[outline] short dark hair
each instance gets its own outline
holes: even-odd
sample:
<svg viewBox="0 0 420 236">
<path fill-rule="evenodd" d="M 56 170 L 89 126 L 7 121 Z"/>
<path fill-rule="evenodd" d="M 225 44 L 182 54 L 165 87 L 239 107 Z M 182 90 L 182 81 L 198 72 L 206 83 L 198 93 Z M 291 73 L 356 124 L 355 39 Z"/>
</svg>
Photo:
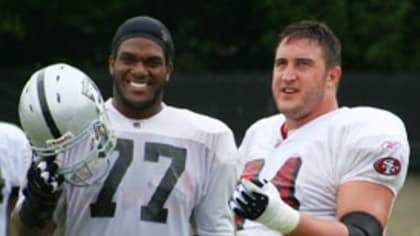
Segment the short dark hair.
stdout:
<svg viewBox="0 0 420 236">
<path fill-rule="evenodd" d="M 172 63 L 174 55 L 174 45 L 172 40 L 172 36 L 167 28 L 163 23 L 156 19 L 148 16 L 136 16 L 128 19 L 121 24 L 117 30 L 112 40 L 111 49 L 111 54 L 114 58 L 117 56 L 117 52 L 121 43 L 127 39 L 140 37 L 149 39 L 155 42 L 161 46 L 163 50 L 165 55 L 165 59 L 167 63 Z"/>
<path fill-rule="evenodd" d="M 333 31 L 328 27 L 328 25 L 322 22 L 310 20 L 303 20 L 288 25 L 280 34 L 278 44 L 280 44 L 282 40 L 286 38 L 293 39 L 297 39 L 304 38 L 318 42 L 323 50 L 326 63 L 328 68 L 337 65 L 341 66 L 341 44 L 339 40 L 335 35 Z"/>
</svg>

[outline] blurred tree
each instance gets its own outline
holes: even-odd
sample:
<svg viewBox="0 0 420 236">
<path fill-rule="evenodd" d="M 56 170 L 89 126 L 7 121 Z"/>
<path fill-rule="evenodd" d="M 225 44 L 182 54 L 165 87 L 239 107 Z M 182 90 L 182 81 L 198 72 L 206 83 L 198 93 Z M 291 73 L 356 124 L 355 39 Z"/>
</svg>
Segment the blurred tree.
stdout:
<svg viewBox="0 0 420 236">
<path fill-rule="evenodd" d="M 389 0 L 385 1 L 375 0 L 370 0 L 362 3 L 355 1 L 348 1 L 347 6 L 347 15 L 349 20 L 347 37 L 348 39 L 346 46 L 349 48 L 343 53 L 349 57 L 349 61 L 352 65 L 359 61 L 357 68 L 368 70 L 390 70 L 401 71 L 407 69 L 414 69 L 413 59 L 419 55 L 407 55 L 406 51 L 419 52 L 419 48 L 409 44 L 411 35 L 407 38 L 411 30 L 415 29 L 419 30 L 419 24 L 411 21 L 415 14 L 416 7 L 411 0 Z M 419 71 L 420 67 L 416 67 Z"/>
<path fill-rule="evenodd" d="M 124 1 L 110 0 L 100 0 L 84 1 L 80 0 L 66 1 L 26 0 L 27 1 L 1 0 L 0 5 L 0 49 L 3 54 L 0 60 L 1 66 L 37 66 L 58 61 L 65 61 L 80 65 L 105 68 L 109 50 L 110 41 L 117 26 L 128 17 L 145 14 L 160 18 L 172 31 L 176 48 L 176 70 L 186 71 L 255 70 L 270 70 L 278 34 L 285 25 L 293 21 L 304 19 L 316 19 L 328 23 L 342 40 L 343 48 L 343 63 L 346 70 L 420 71 L 420 48 L 417 44 L 417 34 L 420 30 L 420 17 L 417 13 L 418 3 L 414 0 L 323 1 L 319 0 L 266 0 L 252 1 L 230 0 L 206 0 L 162 1 L 128 0 Z"/>
</svg>

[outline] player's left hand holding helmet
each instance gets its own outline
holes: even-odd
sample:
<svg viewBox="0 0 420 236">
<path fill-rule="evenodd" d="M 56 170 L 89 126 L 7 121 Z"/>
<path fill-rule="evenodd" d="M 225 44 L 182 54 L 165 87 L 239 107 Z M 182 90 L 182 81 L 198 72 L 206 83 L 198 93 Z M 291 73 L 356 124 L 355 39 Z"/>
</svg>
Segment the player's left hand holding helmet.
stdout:
<svg viewBox="0 0 420 236">
<path fill-rule="evenodd" d="M 284 202 L 283 202 L 277 189 L 272 183 L 264 179 L 241 179 L 240 183 L 235 190 L 229 203 L 230 208 L 239 216 L 245 219 L 254 220 L 265 225 L 267 227 L 285 234 L 289 233 L 296 228 L 299 221 L 300 216 L 299 212 L 292 208 Z"/>
</svg>

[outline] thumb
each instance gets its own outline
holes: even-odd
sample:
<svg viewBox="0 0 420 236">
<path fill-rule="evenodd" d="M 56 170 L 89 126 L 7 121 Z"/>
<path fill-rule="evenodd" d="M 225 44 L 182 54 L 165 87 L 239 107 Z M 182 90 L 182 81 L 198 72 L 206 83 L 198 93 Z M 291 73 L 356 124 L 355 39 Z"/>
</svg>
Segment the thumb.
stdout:
<svg viewBox="0 0 420 236">
<path fill-rule="evenodd" d="M 255 192 L 259 193 L 264 194 L 264 192 L 261 187 L 263 187 L 265 183 L 269 182 L 266 180 L 252 180 L 242 179 L 241 182 L 242 186 L 249 192 Z"/>
</svg>

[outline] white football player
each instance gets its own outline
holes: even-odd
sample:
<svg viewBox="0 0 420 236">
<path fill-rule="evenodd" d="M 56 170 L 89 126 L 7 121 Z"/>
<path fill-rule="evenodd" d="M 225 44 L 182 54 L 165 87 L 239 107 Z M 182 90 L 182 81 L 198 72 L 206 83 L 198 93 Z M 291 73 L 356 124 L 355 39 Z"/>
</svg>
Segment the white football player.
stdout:
<svg viewBox="0 0 420 236">
<path fill-rule="evenodd" d="M 239 158 L 232 131 L 221 121 L 191 111 L 163 104 L 163 93 L 172 73 L 174 50 L 170 33 L 162 23 L 151 17 L 141 16 L 128 19 L 118 28 L 112 42 L 112 52 L 109 59 L 109 70 L 114 80 L 114 94 L 106 103 L 106 110 L 117 137 L 115 152 L 110 156 L 111 168 L 103 183 L 85 188 L 74 187 L 70 184 L 64 187 L 62 197 L 58 203 L 54 216 L 54 223 L 64 225 L 65 235 L 102 235 L 106 236 L 123 235 L 165 235 L 188 236 L 195 234 L 202 236 L 229 236 L 234 234 L 233 215 L 227 204 L 239 177 Z M 21 225 L 24 229 L 29 227 Z"/>
<path fill-rule="evenodd" d="M 30 164 L 31 152 L 30 146 L 25 134 L 23 132 L 19 127 L 13 124 L 2 122 L 0 122 L 0 236 L 11 235 L 10 231 L 10 227 L 7 226 L 9 222 L 9 217 L 18 196 L 18 190 L 20 189 L 22 178 L 26 172 Z"/>
<path fill-rule="evenodd" d="M 237 216 L 240 229 L 237 234 L 241 236 L 256 235 L 272 236 L 279 235 L 319 236 L 323 235 L 346 236 L 382 236 L 385 231 L 393 203 L 405 180 L 409 161 L 409 147 L 405 126 L 399 117 L 385 110 L 369 107 L 339 108 L 336 95 L 341 72 L 340 43 L 328 26 L 323 23 L 315 21 L 300 21 L 287 26 L 280 37 L 275 56 L 272 87 L 274 99 L 281 114 L 261 119 L 255 123 L 248 129 L 240 147 L 240 152 L 245 164 L 242 180 L 233 194 L 229 204 Z"/>
</svg>

